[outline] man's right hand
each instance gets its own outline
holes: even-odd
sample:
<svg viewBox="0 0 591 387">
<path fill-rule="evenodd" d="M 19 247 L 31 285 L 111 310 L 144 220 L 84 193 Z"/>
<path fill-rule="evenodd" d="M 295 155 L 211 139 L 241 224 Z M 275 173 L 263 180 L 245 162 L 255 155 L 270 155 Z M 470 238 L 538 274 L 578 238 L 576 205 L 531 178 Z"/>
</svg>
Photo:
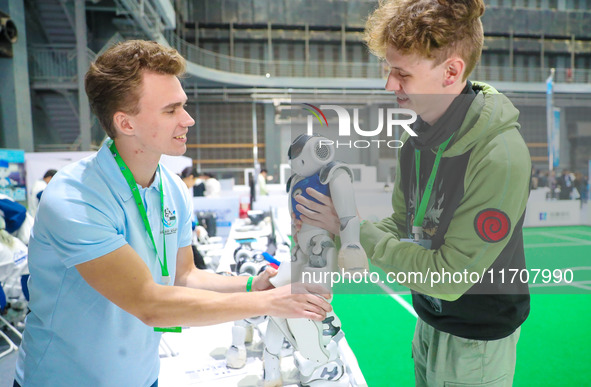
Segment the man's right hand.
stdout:
<svg viewBox="0 0 591 387">
<path fill-rule="evenodd" d="M 265 292 L 272 297 L 269 306 L 270 311 L 269 315 L 282 318 L 306 318 L 318 321 L 323 321 L 326 317 L 327 312 L 332 311 L 332 307 L 328 301 L 332 298 L 330 291 L 320 285 L 310 284 L 295 283 L 287 285 Z"/>
<path fill-rule="evenodd" d="M 318 227 L 328 231 L 334 235 L 339 235 L 340 229 L 340 224 L 339 217 L 334 206 L 331 198 L 310 187 L 305 190 L 311 197 L 319 201 L 320 203 L 314 201 L 306 198 L 302 195 L 295 196 L 295 200 L 298 202 L 297 209 L 302 214 L 301 217 L 302 222 Z M 296 223 L 296 227 L 299 231 L 298 225 Z"/>
</svg>

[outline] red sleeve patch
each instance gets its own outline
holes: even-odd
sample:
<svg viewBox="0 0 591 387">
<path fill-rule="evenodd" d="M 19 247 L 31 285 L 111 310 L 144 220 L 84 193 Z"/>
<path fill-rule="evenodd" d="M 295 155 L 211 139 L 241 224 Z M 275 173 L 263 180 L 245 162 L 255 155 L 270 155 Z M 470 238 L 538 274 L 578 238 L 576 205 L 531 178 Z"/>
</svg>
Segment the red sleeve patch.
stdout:
<svg viewBox="0 0 591 387">
<path fill-rule="evenodd" d="M 497 209 L 486 209 L 479 212 L 476 216 L 474 221 L 474 225 L 477 235 L 486 242 L 495 243 L 500 241 L 507 237 L 511 229 L 510 224 L 510 220 L 505 213 Z"/>
</svg>

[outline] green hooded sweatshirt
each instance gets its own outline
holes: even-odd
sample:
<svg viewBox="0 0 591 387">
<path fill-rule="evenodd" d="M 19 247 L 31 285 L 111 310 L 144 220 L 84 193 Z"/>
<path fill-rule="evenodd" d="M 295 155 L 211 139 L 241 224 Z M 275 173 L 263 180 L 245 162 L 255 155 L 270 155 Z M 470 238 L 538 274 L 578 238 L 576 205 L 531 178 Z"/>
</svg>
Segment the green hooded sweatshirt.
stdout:
<svg viewBox="0 0 591 387">
<path fill-rule="evenodd" d="M 531 162 L 528 149 L 519 131 L 520 126 L 517 121 L 519 112 L 507 98 L 492 87 L 483 83 L 468 84 L 467 90 L 474 95 L 450 132 L 455 134 L 442 156 L 423 224 L 424 238 L 432 241 L 430 250 L 401 239 L 412 238 L 412 223 L 415 211 L 416 188 L 415 146 L 406 133 L 401 140 L 404 144 L 400 151 L 392 202 L 393 214 L 377 223 L 364 222 L 361 229 L 361 242 L 372 263 L 388 273 L 396 274 L 397 281 L 412 290 L 414 307 L 419 317 L 437 329 L 461 337 L 483 340 L 493 340 L 508 336 L 525 321 L 529 312 L 529 292 L 527 284 L 513 277 L 513 272 L 525 269 L 522 229 L 523 220 L 528 197 Z M 421 197 L 433 165 L 438 143 L 433 147 L 421 151 L 419 192 Z"/>
</svg>

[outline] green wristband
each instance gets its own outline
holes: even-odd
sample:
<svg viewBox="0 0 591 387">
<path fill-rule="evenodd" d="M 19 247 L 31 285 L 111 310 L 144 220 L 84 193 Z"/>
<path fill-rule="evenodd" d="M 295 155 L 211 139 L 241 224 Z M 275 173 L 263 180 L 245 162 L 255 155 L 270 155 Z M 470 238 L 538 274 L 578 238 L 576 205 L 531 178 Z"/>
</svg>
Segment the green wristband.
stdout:
<svg viewBox="0 0 591 387">
<path fill-rule="evenodd" d="M 252 276 L 250 276 L 247 281 L 246 287 L 246 291 L 249 292 L 252 290 L 252 284 L 254 277 Z"/>
<path fill-rule="evenodd" d="M 182 331 L 182 327 L 154 327 L 154 331 L 157 332 L 166 332 L 181 333 Z"/>
</svg>

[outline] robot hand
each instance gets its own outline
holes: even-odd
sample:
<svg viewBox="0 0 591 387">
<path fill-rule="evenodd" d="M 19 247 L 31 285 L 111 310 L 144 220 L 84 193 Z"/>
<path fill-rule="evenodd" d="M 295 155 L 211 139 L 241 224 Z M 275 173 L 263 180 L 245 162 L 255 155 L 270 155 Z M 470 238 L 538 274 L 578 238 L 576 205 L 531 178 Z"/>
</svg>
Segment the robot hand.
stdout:
<svg viewBox="0 0 591 387">
<path fill-rule="evenodd" d="M 338 268 L 350 273 L 361 272 L 359 273 L 369 272 L 369 266 L 367 256 L 363 248 L 358 244 L 351 243 L 345 246 L 341 246 L 338 256 Z"/>
<path fill-rule="evenodd" d="M 209 242 L 209 236 L 207 230 L 202 226 L 198 225 L 195 230 L 197 237 L 199 243 L 204 244 L 208 244 Z"/>
</svg>

